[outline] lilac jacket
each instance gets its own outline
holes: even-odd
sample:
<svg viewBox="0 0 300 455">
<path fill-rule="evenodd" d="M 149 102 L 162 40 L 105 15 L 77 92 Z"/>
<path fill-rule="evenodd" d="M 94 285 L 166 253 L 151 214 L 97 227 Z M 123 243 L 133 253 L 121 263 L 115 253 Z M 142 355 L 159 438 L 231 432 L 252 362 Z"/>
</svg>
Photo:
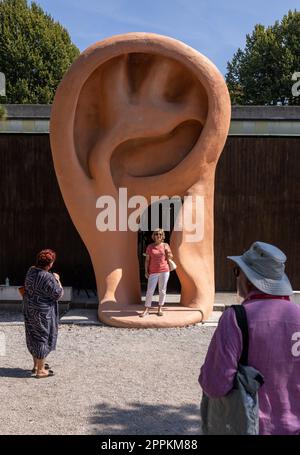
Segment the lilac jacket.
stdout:
<svg viewBox="0 0 300 455">
<path fill-rule="evenodd" d="M 250 300 L 244 303 L 248 319 L 249 333 L 249 351 L 248 364 L 259 370 L 264 377 L 265 383 L 259 390 L 259 433 L 265 435 L 300 434 L 300 306 L 290 301 L 273 298 L 265 300 Z M 213 398 L 224 396 L 232 389 L 238 363 L 242 350 L 242 336 L 233 309 L 229 308 L 222 316 L 210 344 L 204 364 L 201 368 L 199 379 L 199 383 L 207 395 Z M 250 292 L 249 298 L 257 293 Z"/>
</svg>

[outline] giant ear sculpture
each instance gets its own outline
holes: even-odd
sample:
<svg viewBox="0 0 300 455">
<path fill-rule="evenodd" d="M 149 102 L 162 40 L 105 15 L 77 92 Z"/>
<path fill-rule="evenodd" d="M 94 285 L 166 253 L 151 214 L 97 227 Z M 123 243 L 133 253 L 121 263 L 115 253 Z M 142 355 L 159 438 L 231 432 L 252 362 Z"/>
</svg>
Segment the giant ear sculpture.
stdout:
<svg viewBox="0 0 300 455">
<path fill-rule="evenodd" d="M 213 210 L 215 168 L 227 136 L 230 120 L 230 100 L 225 82 L 216 67 L 204 56 L 179 41 L 167 37 L 145 33 L 131 33 L 110 38 L 95 44 L 82 53 L 66 74 L 57 91 L 52 109 L 50 131 L 54 166 L 63 197 L 72 219 L 90 254 L 96 276 L 99 299 L 99 318 L 112 326 L 181 326 L 202 321 L 201 309 L 206 319 L 212 310 L 214 295 Z M 119 227 L 118 199 L 120 188 L 127 188 L 128 196 L 143 195 L 150 204 L 150 196 L 202 196 L 204 204 L 204 236 L 196 242 L 187 242 L 185 228 L 172 233 L 171 244 L 182 289 L 180 307 L 166 312 L 164 318 L 138 318 L 135 304 L 140 303 L 139 267 L 137 253 L 137 233 Z M 97 200 L 102 195 L 111 196 L 116 203 L 117 212 L 116 231 L 99 232 L 96 227 L 96 220 L 99 210 L 96 206 Z"/>
</svg>

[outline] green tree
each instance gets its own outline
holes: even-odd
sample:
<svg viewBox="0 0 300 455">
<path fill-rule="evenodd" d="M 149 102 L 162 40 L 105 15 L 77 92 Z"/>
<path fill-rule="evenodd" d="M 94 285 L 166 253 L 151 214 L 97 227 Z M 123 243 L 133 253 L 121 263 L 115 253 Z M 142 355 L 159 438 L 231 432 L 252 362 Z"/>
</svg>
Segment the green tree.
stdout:
<svg viewBox="0 0 300 455">
<path fill-rule="evenodd" d="M 290 104 L 300 104 L 300 96 L 292 96 L 292 87 L 295 82 L 292 81 L 292 75 L 296 72 L 300 72 L 300 12 L 294 11 L 289 11 L 280 22 L 277 20 L 273 26 L 265 27 L 260 24 L 256 25 L 252 34 L 246 36 L 246 44 L 244 50 L 238 49 L 231 61 L 227 63 L 227 70 L 226 79 L 233 104 L 252 104 L 256 105 L 275 104 L 279 99 Z"/>
<path fill-rule="evenodd" d="M 78 48 L 72 43 L 68 32 L 39 6 L 35 3 L 28 5 L 27 0 L 1 0 L 0 5 L 0 71 L 6 75 L 6 103 L 51 103 L 58 85 L 66 71 L 79 54 Z"/>
<path fill-rule="evenodd" d="M 5 119 L 6 117 L 6 111 L 4 107 L 0 105 L 0 120 Z"/>
</svg>

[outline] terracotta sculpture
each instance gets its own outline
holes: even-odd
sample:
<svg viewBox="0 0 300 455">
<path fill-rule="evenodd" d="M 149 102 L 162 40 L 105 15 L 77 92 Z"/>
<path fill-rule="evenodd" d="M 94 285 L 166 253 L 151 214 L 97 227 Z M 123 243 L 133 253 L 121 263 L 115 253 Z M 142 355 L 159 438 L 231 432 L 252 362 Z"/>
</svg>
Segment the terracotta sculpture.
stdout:
<svg viewBox="0 0 300 455">
<path fill-rule="evenodd" d="M 99 319 L 111 325 L 139 327 L 182 326 L 206 319 L 212 310 L 214 294 L 213 209 L 215 167 L 227 136 L 230 120 L 230 100 L 225 82 L 216 67 L 205 57 L 193 49 L 174 39 L 149 33 L 131 33 L 110 38 L 95 44 L 82 53 L 69 70 L 58 88 L 52 108 L 50 131 L 53 158 L 58 181 L 69 213 L 90 254 L 96 276 L 99 299 Z M 184 242 L 185 230 L 172 232 L 171 245 L 182 289 L 180 307 L 167 310 L 164 318 L 138 318 L 137 304 L 141 302 L 137 248 L 137 232 L 123 230 L 98 232 L 95 221 L 100 210 L 96 207 L 99 196 L 110 195 L 118 202 L 119 188 L 127 188 L 128 196 L 144 195 L 149 203 L 151 196 L 199 195 L 204 197 L 204 238 L 197 242 Z"/>
</svg>

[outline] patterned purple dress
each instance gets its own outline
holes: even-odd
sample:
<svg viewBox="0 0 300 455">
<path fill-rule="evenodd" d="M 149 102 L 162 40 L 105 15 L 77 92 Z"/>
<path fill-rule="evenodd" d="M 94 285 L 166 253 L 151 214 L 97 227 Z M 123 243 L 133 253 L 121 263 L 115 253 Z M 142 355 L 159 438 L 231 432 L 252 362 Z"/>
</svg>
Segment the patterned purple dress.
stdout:
<svg viewBox="0 0 300 455">
<path fill-rule="evenodd" d="M 31 267 L 28 271 L 25 280 L 25 291 L 23 299 L 23 305 L 26 339 L 27 347 L 32 356 L 38 359 L 44 359 L 51 351 L 55 350 L 56 346 L 58 330 L 58 300 L 64 292 L 52 274 L 38 267 Z"/>
</svg>

